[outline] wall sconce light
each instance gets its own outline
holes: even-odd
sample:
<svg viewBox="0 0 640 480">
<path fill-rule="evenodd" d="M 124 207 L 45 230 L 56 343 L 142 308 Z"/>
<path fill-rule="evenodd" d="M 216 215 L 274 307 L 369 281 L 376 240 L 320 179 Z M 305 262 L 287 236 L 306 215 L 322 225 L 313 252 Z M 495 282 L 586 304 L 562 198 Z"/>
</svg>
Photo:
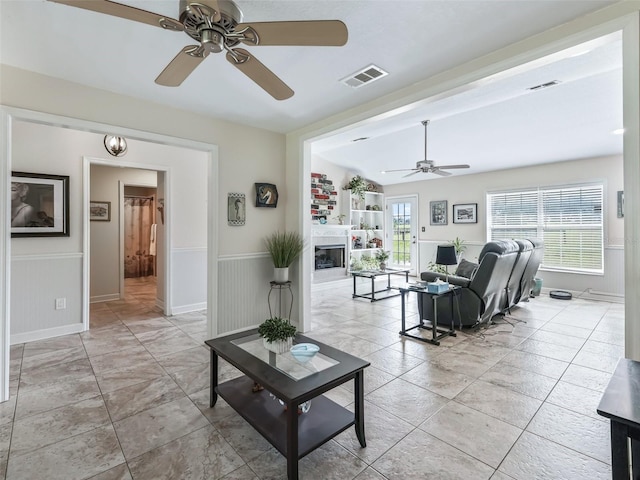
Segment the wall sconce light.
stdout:
<svg viewBox="0 0 640 480">
<path fill-rule="evenodd" d="M 126 140 L 122 137 L 110 135 L 105 135 L 104 140 L 104 144 L 105 148 L 109 154 L 116 157 L 124 155 L 127 151 L 127 145 Z"/>
</svg>

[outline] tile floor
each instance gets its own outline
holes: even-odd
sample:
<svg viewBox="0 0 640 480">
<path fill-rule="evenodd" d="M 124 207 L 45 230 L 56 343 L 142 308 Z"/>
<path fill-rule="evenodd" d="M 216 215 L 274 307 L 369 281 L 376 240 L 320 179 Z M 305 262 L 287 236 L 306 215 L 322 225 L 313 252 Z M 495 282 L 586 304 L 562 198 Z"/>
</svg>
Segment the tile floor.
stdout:
<svg viewBox="0 0 640 480">
<path fill-rule="evenodd" d="M 624 305 L 577 299 L 567 302 L 541 296 L 513 310 L 510 316 L 488 329 L 468 331 L 446 340 L 438 347 L 399 337 L 400 297 L 374 303 L 352 298 L 350 280 L 313 287 L 313 330 L 307 335 L 371 361 L 365 375 L 367 448 L 361 448 L 351 428 L 300 461 L 301 479 L 371 480 L 376 479 L 610 479 L 609 426 L 595 409 L 619 357 L 623 355 Z M 92 479 L 96 480 L 153 479 L 286 479 L 285 459 L 221 400 L 212 410 L 208 408 L 208 351 L 203 345 L 206 335 L 204 312 L 164 317 L 155 310 L 153 286 L 144 284 L 124 300 L 91 306 L 92 329 L 88 332 L 11 347 L 11 399 L 0 405 L 0 470 L 7 479 Z M 352 399 L 351 384 L 331 391 L 330 398 L 348 407 Z M 239 373 L 223 361 L 221 374 L 229 379 Z M 415 320 L 415 298 L 406 306 Z"/>
</svg>

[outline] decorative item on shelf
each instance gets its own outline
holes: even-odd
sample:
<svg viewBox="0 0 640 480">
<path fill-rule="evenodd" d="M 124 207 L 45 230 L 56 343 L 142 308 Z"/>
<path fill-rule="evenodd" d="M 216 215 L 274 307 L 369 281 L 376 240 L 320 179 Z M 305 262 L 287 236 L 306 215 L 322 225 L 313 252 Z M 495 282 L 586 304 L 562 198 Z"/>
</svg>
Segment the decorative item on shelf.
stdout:
<svg viewBox="0 0 640 480">
<path fill-rule="evenodd" d="M 445 267 L 446 274 L 448 282 L 448 265 L 456 265 L 458 261 L 457 259 L 455 247 L 454 245 L 438 245 L 437 248 L 436 260 L 436 264 L 442 265 L 446 266 Z"/>
<path fill-rule="evenodd" d="M 277 317 L 273 317 L 265 320 L 258 328 L 258 334 L 262 337 L 265 348 L 276 353 L 284 353 L 290 350 L 292 346 L 292 341 L 296 334 L 296 327 L 290 323 L 289 319 Z"/>
<path fill-rule="evenodd" d="M 382 248 L 382 241 L 381 239 L 376 237 L 377 238 L 373 238 L 372 241 L 375 245 L 374 249 L 375 248 Z"/>
<path fill-rule="evenodd" d="M 300 234 L 296 232 L 275 232 L 264 240 L 268 251 L 271 256 L 274 266 L 274 280 L 279 283 L 284 283 L 288 281 L 289 266 L 296 260 L 303 250 L 304 242 Z"/>
<path fill-rule="evenodd" d="M 371 210 L 376 211 L 380 211 L 381 209 L 381 207 L 379 205 L 375 204 L 371 206 Z"/>
<path fill-rule="evenodd" d="M 295 359 L 301 363 L 306 363 L 312 359 L 319 351 L 319 346 L 315 344 L 309 343 L 301 343 L 295 345 L 291 347 L 290 352 Z"/>
<path fill-rule="evenodd" d="M 344 223 L 344 219 L 346 216 L 345 214 L 341 214 L 337 216 L 338 222 L 341 225 L 345 224 Z"/>
<path fill-rule="evenodd" d="M 366 208 L 365 209 L 369 211 L 372 210 L 372 206 L 370 205 L 366 205 Z"/>
<path fill-rule="evenodd" d="M 391 254 L 389 252 L 381 249 L 379 249 L 376 253 L 375 257 L 376 259 L 379 263 L 379 268 L 382 272 L 386 270 L 386 262 Z"/>
<path fill-rule="evenodd" d="M 353 249 L 361 249 L 363 248 L 361 236 L 354 236 L 352 237 L 353 245 Z"/>
<path fill-rule="evenodd" d="M 351 190 L 351 193 L 357 196 L 361 199 L 364 199 L 365 193 L 367 190 L 367 183 L 361 175 L 357 175 L 351 179 L 348 184 L 343 187 L 343 190 Z"/>
<path fill-rule="evenodd" d="M 372 183 L 368 183 L 366 189 L 369 192 L 376 192 L 378 191 L 378 187 L 374 184 Z"/>
</svg>

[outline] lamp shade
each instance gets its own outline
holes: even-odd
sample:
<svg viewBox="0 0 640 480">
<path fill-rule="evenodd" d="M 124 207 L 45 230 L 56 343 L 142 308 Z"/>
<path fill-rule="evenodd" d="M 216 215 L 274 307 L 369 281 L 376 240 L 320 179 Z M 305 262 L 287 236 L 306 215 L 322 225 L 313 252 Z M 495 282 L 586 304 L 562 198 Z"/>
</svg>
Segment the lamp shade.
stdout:
<svg viewBox="0 0 640 480">
<path fill-rule="evenodd" d="M 437 249 L 436 262 L 434 263 L 441 265 L 457 265 L 457 258 L 455 248 L 453 245 L 438 245 Z"/>
</svg>

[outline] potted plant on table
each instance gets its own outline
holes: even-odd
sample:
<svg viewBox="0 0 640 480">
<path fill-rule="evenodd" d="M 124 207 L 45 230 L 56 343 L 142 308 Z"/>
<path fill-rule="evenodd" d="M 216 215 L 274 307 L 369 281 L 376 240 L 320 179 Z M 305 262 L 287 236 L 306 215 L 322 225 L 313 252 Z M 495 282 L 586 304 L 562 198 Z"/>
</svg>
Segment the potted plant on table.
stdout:
<svg viewBox="0 0 640 480">
<path fill-rule="evenodd" d="M 276 232 L 265 239 L 266 246 L 268 251 L 271 256 L 274 266 L 274 280 L 279 283 L 286 283 L 288 280 L 289 266 L 296 260 L 303 250 L 304 244 L 302 236 L 296 232 Z"/>
<path fill-rule="evenodd" d="M 296 334 L 296 327 L 290 323 L 289 319 L 286 319 L 278 317 L 273 317 L 265 320 L 258 328 L 258 334 L 262 337 L 265 348 L 276 353 L 283 353 L 289 351 L 292 345 L 292 341 Z"/>
<path fill-rule="evenodd" d="M 381 249 L 379 249 L 375 256 L 376 259 L 379 263 L 379 267 L 381 271 L 385 271 L 386 269 L 386 262 L 391 254 L 389 252 Z"/>
</svg>

